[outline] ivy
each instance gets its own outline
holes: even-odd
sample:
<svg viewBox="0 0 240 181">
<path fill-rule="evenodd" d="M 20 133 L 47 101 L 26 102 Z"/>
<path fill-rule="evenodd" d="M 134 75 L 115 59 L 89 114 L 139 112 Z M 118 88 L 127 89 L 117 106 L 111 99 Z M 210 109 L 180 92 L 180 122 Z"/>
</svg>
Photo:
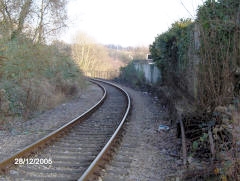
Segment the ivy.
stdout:
<svg viewBox="0 0 240 181">
<path fill-rule="evenodd" d="M 234 73 L 240 65 L 240 48 L 239 44 L 240 36 L 240 0 L 207 0 L 204 5 L 199 8 L 196 21 L 199 25 L 200 29 L 201 39 L 200 57 L 201 59 L 199 64 L 200 68 L 199 81 L 199 85 L 201 85 L 198 90 L 199 90 L 199 104 L 201 107 L 205 107 L 210 110 L 214 110 L 217 105 L 222 105 L 226 104 L 229 99 L 233 97 L 234 91 L 238 92 L 237 84 L 233 82 L 238 82 L 238 80 L 234 80 Z M 210 101 L 209 97 L 213 97 Z"/>
<path fill-rule="evenodd" d="M 198 90 L 197 94 L 199 100 L 198 103 L 200 107 L 204 106 L 208 110 L 213 110 L 215 106 L 225 104 L 228 99 L 240 92 L 239 87 L 240 77 L 236 80 L 233 76 L 236 71 L 240 69 L 240 0 L 206 0 L 203 5 L 198 8 L 197 17 L 194 23 L 189 19 L 181 19 L 173 24 L 169 30 L 157 36 L 149 48 L 153 59 L 162 72 L 163 83 L 168 84 L 177 84 L 181 81 L 187 86 L 187 82 L 183 80 L 188 72 L 189 64 L 193 60 L 189 60 L 189 53 L 192 53 L 199 56 L 198 75 Z M 194 43 L 194 26 L 198 28 L 197 32 L 200 32 L 200 46 L 197 50 L 191 47 Z M 196 52 L 189 52 L 189 50 L 192 50 Z M 212 96 L 212 100 L 208 98 Z M 235 92 L 231 89 L 232 86 Z"/>
<path fill-rule="evenodd" d="M 163 79 L 167 79 L 170 73 L 171 74 L 176 74 L 176 76 L 178 76 L 185 71 L 188 63 L 188 58 L 187 54 L 189 46 L 191 41 L 191 37 L 190 35 L 192 31 L 193 22 L 189 19 L 180 19 L 180 20 L 172 24 L 171 28 L 166 32 L 159 35 L 155 38 L 155 40 L 151 46 L 150 44 L 150 51 L 152 55 L 153 59 L 157 64 L 157 66 L 161 69 L 163 77 Z M 166 80 L 162 80 L 165 81 L 166 83 Z"/>
</svg>

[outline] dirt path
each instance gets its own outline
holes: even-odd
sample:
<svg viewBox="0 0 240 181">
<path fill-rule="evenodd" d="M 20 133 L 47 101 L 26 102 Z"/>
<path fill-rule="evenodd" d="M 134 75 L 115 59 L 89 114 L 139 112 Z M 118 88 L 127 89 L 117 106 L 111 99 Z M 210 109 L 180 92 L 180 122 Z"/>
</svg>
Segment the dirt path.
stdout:
<svg viewBox="0 0 240 181">
<path fill-rule="evenodd" d="M 169 121 L 167 121 L 168 114 L 167 111 L 156 98 L 153 98 L 146 93 L 141 92 L 126 88 L 128 92 L 129 92 L 133 102 L 133 108 L 131 112 L 131 115 L 127 124 L 125 136 L 124 136 L 120 147 L 113 158 L 112 162 L 106 167 L 105 174 L 101 180 L 108 181 L 114 180 L 119 181 L 140 181 L 144 180 L 153 181 L 175 180 L 180 174 L 178 168 L 182 162 L 177 155 L 179 155 L 177 147 L 180 145 L 180 140 L 176 139 L 176 134 L 173 128 L 168 131 L 158 131 L 159 124 L 165 125 L 169 125 Z"/>
</svg>

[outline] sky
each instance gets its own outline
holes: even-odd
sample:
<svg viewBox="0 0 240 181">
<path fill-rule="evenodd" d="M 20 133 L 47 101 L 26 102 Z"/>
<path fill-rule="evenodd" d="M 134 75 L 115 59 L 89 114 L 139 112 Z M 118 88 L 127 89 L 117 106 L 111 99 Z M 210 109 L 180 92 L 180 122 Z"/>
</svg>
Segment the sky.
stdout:
<svg viewBox="0 0 240 181">
<path fill-rule="evenodd" d="M 196 14 L 198 6 L 203 4 L 203 0 L 70 0 L 67 8 L 69 20 L 67 29 L 65 30 L 60 39 L 68 43 L 72 43 L 77 32 L 84 32 L 99 43 L 104 44 L 112 44 L 124 46 L 147 46 L 153 42 L 156 36 L 168 30 L 173 22 L 180 20 L 180 18 L 194 18 Z"/>
</svg>

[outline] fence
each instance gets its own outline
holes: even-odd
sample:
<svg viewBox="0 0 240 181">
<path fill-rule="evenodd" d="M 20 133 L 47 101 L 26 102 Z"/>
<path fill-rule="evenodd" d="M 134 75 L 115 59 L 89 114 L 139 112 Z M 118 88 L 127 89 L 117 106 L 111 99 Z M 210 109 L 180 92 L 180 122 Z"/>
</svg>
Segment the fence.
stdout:
<svg viewBox="0 0 240 181">
<path fill-rule="evenodd" d="M 91 70 L 87 70 L 89 71 L 84 71 L 84 75 L 88 77 L 95 78 L 109 79 L 113 79 L 119 76 L 120 75 L 120 71 L 116 70 L 117 71 L 103 71 Z"/>
</svg>

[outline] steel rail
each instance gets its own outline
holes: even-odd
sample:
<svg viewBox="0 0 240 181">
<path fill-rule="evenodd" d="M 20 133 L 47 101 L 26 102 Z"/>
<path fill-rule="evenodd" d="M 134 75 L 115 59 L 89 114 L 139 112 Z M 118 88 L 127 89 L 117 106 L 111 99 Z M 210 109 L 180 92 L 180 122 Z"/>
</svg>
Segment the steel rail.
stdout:
<svg viewBox="0 0 240 181">
<path fill-rule="evenodd" d="M 116 130 L 107 143 L 91 164 L 83 174 L 78 180 L 79 181 L 84 181 L 91 180 L 93 176 L 95 171 L 103 158 L 111 148 L 111 147 L 113 144 L 115 139 L 116 139 L 120 132 L 130 111 L 131 105 L 131 100 L 129 95 L 124 89 L 117 85 L 106 81 L 104 81 L 100 79 L 92 79 L 98 81 L 108 84 L 109 84 L 115 87 L 125 94 L 125 95 L 127 99 L 127 105 L 125 113 L 121 121 L 121 122 Z"/>
<path fill-rule="evenodd" d="M 105 100 L 107 96 L 107 92 L 105 88 L 100 84 L 93 80 L 88 80 L 90 81 L 98 86 L 102 89 L 103 93 L 103 95 L 99 101 L 93 106 L 82 114 L 77 117 L 66 124 L 62 126 L 56 130 L 47 135 L 41 139 L 27 146 L 8 158 L 0 162 L 0 173 L 5 173 L 9 167 L 10 167 L 13 165 L 16 158 L 23 158 L 35 153 L 42 147 L 43 147 L 47 144 L 55 139 L 56 139 L 57 136 L 64 132 L 78 122 L 81 121 L 85 120 L 87 118 L 102 105 Z"/>
</svg>

